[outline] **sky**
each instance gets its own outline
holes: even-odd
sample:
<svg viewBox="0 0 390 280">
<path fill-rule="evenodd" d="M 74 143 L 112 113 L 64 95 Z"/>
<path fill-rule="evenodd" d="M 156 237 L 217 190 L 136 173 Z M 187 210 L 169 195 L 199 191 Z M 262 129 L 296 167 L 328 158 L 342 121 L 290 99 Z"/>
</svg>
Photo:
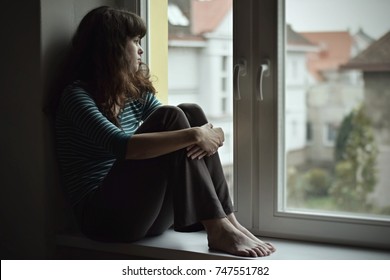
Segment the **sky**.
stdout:
<svg viewBox="0 0 390 280">
<path fill-rule="evenodd" d="M 286 0 L 286 22 L 292 25 L 293 29 L 298 32 L 311 31 L 345 31 L 349 30 L 352 34 L 356 33 L 360 26 L 369 35 L 376 40 L 390 30 L 390 0 Z"/>
</svg>

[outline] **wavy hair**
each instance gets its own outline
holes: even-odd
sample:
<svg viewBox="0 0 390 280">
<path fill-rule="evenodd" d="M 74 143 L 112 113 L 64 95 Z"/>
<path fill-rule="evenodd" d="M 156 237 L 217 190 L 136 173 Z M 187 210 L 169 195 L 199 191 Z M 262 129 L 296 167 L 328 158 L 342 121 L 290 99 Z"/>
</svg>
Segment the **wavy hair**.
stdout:
<svg viewBox="0 0 390 280">
<path fill-rule="evenodd" d="M 70 56 L 70 64 L 69 71 L 71 80 L 80 80 L 85 83 L 95 101 L 103 114 L 116 125 L 119 126 L 119 122 L 116 115 L 116 109 L 123 106 L 127 99 L 142 99 L 144 94 L 148 92 L 155 95 L 156 91 L 150 79 L 150 75 L 148 66 L 142 62 L 137 72 L 131 71 L 130 62 L 125 50 L 128 39 L 138 36 L 141 38 L 145 36 L 146 32 L 146 26 L 143 20 L 137 15 L 128 11 L 111 8 L 107 6 L 103 6 L 92 10 L 82 19 L 72 41 Z"/>
</svg>

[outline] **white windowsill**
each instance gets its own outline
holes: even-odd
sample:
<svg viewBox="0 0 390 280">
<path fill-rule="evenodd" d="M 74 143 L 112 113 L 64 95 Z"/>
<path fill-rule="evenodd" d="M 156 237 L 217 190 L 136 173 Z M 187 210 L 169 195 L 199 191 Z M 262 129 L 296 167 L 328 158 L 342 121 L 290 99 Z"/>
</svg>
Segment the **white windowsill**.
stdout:
<svg viewBox="0 0 390 280">
<path fill-rule="evenodd" d="M 145 239 L 132 243 L 109 243 L 97 242 L 80 235 L 74 234 L 63 234 L 57 236 L 57 245 L 60 246 L 116 254 L 135 256 L 139 258 L 170 259 L 244 259 L 237 257 L 222 253 L 210 251 L 207 246 L 207 240 L 205 232 L 183 233 L 176 232 L 172 230 L 168 230 L 163 235 Z M 313 243 L 278 239 L 264 238 L 264 240 L 272 242 L 277 247 L 277 252 L 262 259 L 271 260 L 390 260 L 390 251 L 385 251 L 372 249 Z"/>
</svg>

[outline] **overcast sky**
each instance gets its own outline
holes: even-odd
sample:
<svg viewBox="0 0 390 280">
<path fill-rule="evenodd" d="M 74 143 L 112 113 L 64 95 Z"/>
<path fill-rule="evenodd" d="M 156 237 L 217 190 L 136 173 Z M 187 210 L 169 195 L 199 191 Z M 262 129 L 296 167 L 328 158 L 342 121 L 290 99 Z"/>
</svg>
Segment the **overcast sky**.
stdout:
<svg viewBox="0 0 390 280">
<path fill-rule="evenodd" d="M 306 31 L 343 31 L 350 30 L 353 35 L 360 27 L 369 35 L 375 39 L 377 39 L 390 30 L 390 0 L 286 0 L 286 22 L 291 24 L 294 30 L 299 32 Z"/>
</svg>

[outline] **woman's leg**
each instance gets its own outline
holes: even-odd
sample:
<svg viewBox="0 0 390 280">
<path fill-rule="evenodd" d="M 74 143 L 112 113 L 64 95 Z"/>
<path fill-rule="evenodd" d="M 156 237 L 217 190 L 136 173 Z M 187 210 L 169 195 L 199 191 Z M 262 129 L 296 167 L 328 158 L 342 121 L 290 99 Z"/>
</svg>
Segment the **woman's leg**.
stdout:
<svg viewBox="0 0 390 280">
<path fill-rule="evenodd" d="M 265 256 L 275 251 L 275 249 L 272 244 L 264 242 L 257 238 L 238 222 L 233 212 L 233 209 L 228 191 L 228 188 L 218 154 L 217 153 L 209 157 L 205 157 L 204 160 L 211 176 L 214 185 L 219 198 L 227 216 L 227 219 L 214 219 L 201 221 L 208 232 L 210 245 L 228 252 L 235 254 L 257 256 Z M 197 126 L 201 126 L 207 123 L 208 121 L 202 109 L 197 104 L 180 104 L 179 106 L 184 112 L 192 127 Z M 232 240 L 227 236 L 235 236 L 235 240 L 240 240 L 241 245 L 232 244 Z M 229 231 L 229 235 L 225 233 Z"/>
<path fill-rule="evenodd" d="M 228 188 L 218 152 L 213 155 L 208 157 L 204 157 L 200 162 L 204 161 L 205 165 L 207 169 L 208 176 L 210 177 L 219 201 L 222 207 L 225 214 L 226 215 L 232 214 L 234 210 Z M 187 103 L 178 105 L 179 108 L 183 110 L 189 122 L 191 127 L 201 126 L 209 122 L 208 121 L 201 107 L 196 104 Z M 198 160 L 193 160 L 189 159 L 189 161 L 198 162 Z"/>
<path fill-rule="evenodd" d="M 159 235 L 173 224 L 173 219 L 172 196 L 167 186 L 166 171 L 165 167 L 169 159 L 158 158 L 151 160 L 143 160 L 138 162 L 132 161 L 120 161 L 116 162 L 100 187 L 89 197 L 85 203 L 83 225 L 83 230 L 86 235 L 94 239 L 109 241 L 134 241 L 142 238 L 148 235 Z"/>
</svg>

